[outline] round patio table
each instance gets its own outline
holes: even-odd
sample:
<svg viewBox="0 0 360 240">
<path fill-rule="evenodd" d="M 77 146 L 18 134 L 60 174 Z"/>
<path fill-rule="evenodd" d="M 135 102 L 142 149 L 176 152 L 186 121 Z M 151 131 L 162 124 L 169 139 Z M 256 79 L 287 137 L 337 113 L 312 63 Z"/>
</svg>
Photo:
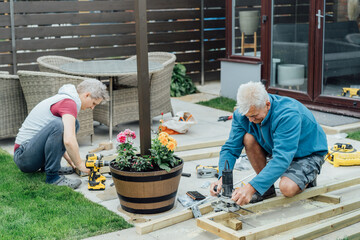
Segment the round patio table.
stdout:
<svg viewBox="0 0 360 240">
<path fill-rule="evenodd" d="M 110 143 L 112 140 L 112 130 L 113 100 L 112 102 L 113 82 L 114 80 L 118 80 L 118 77 L 126 75 L 137 74 L 137 60 L 135 59 L 133 60 L 98 60 L 68 63 L 60 66 L 60 69 L 66 74 L 88 77 L 93 77 L 97 78 L 102 77 L 109 77 L 109 95 L 110 99 L 109 110 L 109 137 Z M 164 68 L 161 63 L 149 61 L 148 67 L 149 67 L 150 78 L 152 73 L 163 69 Z"/>
</svg>

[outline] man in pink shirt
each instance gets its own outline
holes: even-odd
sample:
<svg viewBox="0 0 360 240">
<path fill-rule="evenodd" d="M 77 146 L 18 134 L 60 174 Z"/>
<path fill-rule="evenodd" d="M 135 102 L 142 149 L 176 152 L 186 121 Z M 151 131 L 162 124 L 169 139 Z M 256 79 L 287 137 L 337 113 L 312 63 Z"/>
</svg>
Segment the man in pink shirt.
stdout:
<svg viewBox="0 0 360 240">
<path fill-rule="evenodd" d="M 77 168 L 81 171 L 88 173 L 89 171 L 82 162 L 80 156 L 78 143 L 76 137 L 76 133 L 79 127 L 77 116 L 80 110 L 92 109 L 103 101 L 109 98 L 105 85 L 96 79 L 86 79 L 76 87 L 70 84 L 66 84 L 60 88 L 58 94 L 44 100 L 34 107 L 25 120 L 20 129 L 15 141 L 14 154 L 14 161 L 21 171 L 28 173 L 37 171 L 42 168 L 45 170 L 47 183 L 61 186 L 65 185 L 75 189 L 82 183 L 80 179 L 72 180 L 59 175 L 61 158 L 64 157 L 73 168 Z"/>
</svg>

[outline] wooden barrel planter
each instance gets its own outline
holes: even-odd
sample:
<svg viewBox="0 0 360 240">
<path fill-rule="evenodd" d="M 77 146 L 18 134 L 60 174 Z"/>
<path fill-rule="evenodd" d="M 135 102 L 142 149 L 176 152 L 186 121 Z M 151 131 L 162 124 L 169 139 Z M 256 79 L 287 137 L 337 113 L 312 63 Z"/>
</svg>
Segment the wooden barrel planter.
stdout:
<svg viewBox="0 0 360 240">
<path fill-rule="evenodd" d="M 151 214 L 164 212 L 173 208 L 184 163 L 182 162 L 180 165 L 174 168 L 169 172 L 165 171 L 165 170 L 149 172 L 133 172 L 117 170 L 110 165 L 110 169 L 115 186 L 122 209 L 128 212 L 142 214 Z"/>
</svg>

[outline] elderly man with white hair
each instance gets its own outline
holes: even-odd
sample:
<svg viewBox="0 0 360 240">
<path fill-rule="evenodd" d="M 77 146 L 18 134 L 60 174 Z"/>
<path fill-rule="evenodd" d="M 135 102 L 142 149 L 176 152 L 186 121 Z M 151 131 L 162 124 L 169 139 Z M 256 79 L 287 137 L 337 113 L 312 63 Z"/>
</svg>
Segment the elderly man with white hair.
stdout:
<svg viewBox="0 0 360 240">
<path fill-rule="evenodd" d="M 291 197 L 310 187 L 316 186 L 316 179 L 324 162 L 324 157 L 327 153 L 328 149 L 326 135 L 311 113 L 303 104 L 292 98 L 268 94 L 261 83 L 250 82 L 239 86 L 237 97 L 237 109 L 233 115 L 233 121 L 229 138 L 222 147 L 219 160 L 219 169 L 220 175 L 218 181 L 211 184 L 210 192 L 213 196 L 218 194 L 222 188 L 222 171 L 227 160 L 232 170 L 244 147 L 249 160 L 257 175 L 245 186 L 235 189 L 231 198 L 239 205 L 258 202 L 276 195 L 274 184 L 280 177 L 279 188 L 284 196 Z"/>
</svg>

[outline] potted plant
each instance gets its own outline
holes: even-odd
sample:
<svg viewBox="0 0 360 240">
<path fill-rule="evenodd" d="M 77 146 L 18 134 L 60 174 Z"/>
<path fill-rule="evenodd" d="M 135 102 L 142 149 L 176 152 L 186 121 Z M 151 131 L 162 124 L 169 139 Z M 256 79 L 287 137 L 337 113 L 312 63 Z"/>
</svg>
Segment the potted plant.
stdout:
<svg viewBox="0 0 360 240">
<path fill-rule="evenodd" d="M 127 129 L 116 136 L 119 143 L 117 150 L 118 155 L 110 164 L 110 169 L 122 209 L 130 213 L 148 214 L 164 212 L 173 208 L 181 175 L 183 167 L 183 161 L 174 155 L 174 150 L 177 144 L 174 138 L 164 132 L 160 132 L 152 139 L 152 143 L 150 151 L 150 155 L 142 156 L 136 153 L 137 149 L 132 142 L 136 137 L 135 132 Z"/>
</svg>

